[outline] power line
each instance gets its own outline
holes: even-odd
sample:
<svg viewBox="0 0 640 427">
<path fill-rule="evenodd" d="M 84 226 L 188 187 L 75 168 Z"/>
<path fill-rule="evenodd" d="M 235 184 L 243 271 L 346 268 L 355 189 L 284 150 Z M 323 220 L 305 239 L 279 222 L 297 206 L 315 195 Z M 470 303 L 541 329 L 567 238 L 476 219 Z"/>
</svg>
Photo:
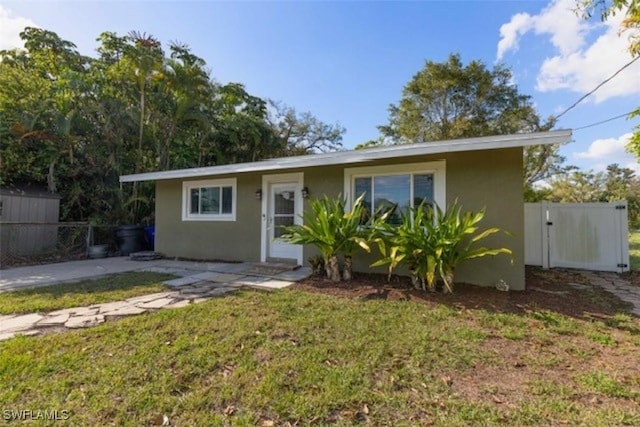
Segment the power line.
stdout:
<svg viewBox="0 0 640 427">
<path fill-rule="evenodd" d="M 570 106 L 561 113 L 559 115 L 555 116 L 556 120 L 574 108 L 585 99 L 591 95 L 598 90 L 602 86 L 610 81 L 625 69 L 632 65 L 636 61 L 640 58 L 640 56 L 637 56 L 619 69 L 612 75 L 603 81 L 599 84 L 592 90 L 580 98 Z"/>
<path fill-rule="evenodd" d="M 571 129 L 574 131 L 580 130 L 592 127 L 612 121 L 629 115 L 635 111 L 636 110 L 632 110 L 632 111 L 613 117 L 597 122 L 591 124 L 578 127 Z"/>
</svg>

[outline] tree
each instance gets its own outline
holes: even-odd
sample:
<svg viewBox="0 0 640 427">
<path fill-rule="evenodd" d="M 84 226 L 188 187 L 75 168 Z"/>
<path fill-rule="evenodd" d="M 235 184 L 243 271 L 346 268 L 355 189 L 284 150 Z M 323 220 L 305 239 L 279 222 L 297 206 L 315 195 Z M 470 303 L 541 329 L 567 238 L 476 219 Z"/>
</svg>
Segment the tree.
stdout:
<svg viewBox="0 0 640 427">
<path fill-rule="evenodd" d="M 511 70 L 498 64 L 491 71 L 480 61 L 473 61 L 464 67 L 458 54 L 451 54 L 446 62 L 440 63 L 427 60 L 423 69 L 416 73 L 403 90 L 399 104 L 389 106 L 389 124 L 378 127 L 382 135 L 381 141 L 394 144 L 437 141 L 441 140 L 550 130 L 555 123 L 552 117 L 543 123 L 532 104 L 529 96 L 521 94 L 513 83 Z M 564 159 L 558 154 L 559 146 L 536 146 L 525 149 L 525 186 L 529 186 L 534 182 L 548 177 L 562 170 L 561 164 Z"/>
<path fill-rule="evenodd" d="M 44 29 L 26 28 L 21 34 L 27 48 L 0 52 L 0 185 L 21 184 L 45 185 L 61 195 L 61 220 L 115 223 L 140 223 L 153 218 L 153 185 L 148 183 L 119 185 L 118 177 L 124 174 L 252 161 L 305 150 L 315 152 L 340 141 L 343 129 L 321 123 L 309 113 L 299 115 L 292 109 L 292 135 L 285 140 L 269 120 L 269 107 L 266 100 L 250 95 L 241 83 L 220 84 L 210 77 L 205 61 L 193 53 L 186 44 L 170 42 L 167 54 L 158 40 L 151 35 L 134 31 L 122 36 L 109 32 L 101 33 L 96 58 L 82 56 L 73 44 Z"/>
<path fill-rule="evenodd" d="M 640 0 L 577 0 L 579 8 L 583 13 L 584 19 L 589 19 L 595 14 L 599 13 L 602 21 L 606 21 L 612 16 L 619 14 L 624 14 L 624 18 L 620 25 L 620 35 L 628 35 L 629 39 L 629 52 L 632 58 L 638 58 L 640 55 Z M 633 134 L 627 146 L 628 151 L 632 153 L 640 160 L 640 125 L 636 126 Z M 640 116 L 640 106 L 629 115 L 629 118 Z"/>
<path fill-rule="evenodd" d="M 640 227 L 640 179 L 631 168 L 622 168 L 617 164 L 612 164 L 606 167 L 606 172 L 583 171 L 574 169 L 569 172 L 559 175 L 549 181 L 549 188 L 544 190 L 544 199 L 556 202 L 578 203 L 597 202 L 613 202 L 623 200 L 627 200 L 629 224 L 632 229 Z"/>
<path fill-rule="evenodd" d="M 572 170 L 571 172 L 559 175 L 550 180 L 551 192 L 550 190 L 549 201 L 568 203 L 580 203 L 601 201 L 604 193 L 603 188 L 604 178 L 602 173 L 596 173 L 589 171 Z"/>
<path fill-rule="evenodd" d="M 310 154 L 320 152 L 337 151 L 343 149 L 342 137 L 346 129 L 337 123 L 332 125 L 324 123 L 309 112 L 299 113 L 293 108 L 270 99 L 269 103 L 270 109 L 269 122 L 280 143 L 281 149 L 280 156 Z"/>
</svg>

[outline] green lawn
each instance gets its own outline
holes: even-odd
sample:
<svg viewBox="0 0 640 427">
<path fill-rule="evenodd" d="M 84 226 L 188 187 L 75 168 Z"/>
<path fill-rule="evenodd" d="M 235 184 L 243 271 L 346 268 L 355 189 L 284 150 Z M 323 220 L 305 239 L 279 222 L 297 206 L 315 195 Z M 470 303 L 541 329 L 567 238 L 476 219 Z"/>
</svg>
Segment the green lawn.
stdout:
<svg viewBox="0 0 640 427">
<path fill-rule="evenodd" d="M 130 272 L 112 276 L 72 283 L 59 284 L 48 286 L 0 293 L 0 314 L 12 314 L 36 312 L 47 312 L 65 308 L 76 307 L 121 300 L 150 293 L 160 292 L 168 288 L 160 282 L 176 277 L 168 274 L 151 272 Z"/>
<path fill-rule="evenodd" d="M 630 233 L 629 238 L 630 265 L 631 270 L 640 270 L 640 231 L 634 231 Z"/>
<path fill-rule="evenodd" d="M 591 426 L 640 425 L 640 320 L 622 314 L 596 321 L 571 318 L 552 312 L 533 310 L 525 316 L 402 301 L 344 299 L 292 290 L 273 292 L 245 291 L 192 306 L 109 322 L 91 329 L 34 337 L 17 337 L 0 343 L 0 401 L 4 410 L 24 409 L 70 411 L 69 423 L 76 425 L 161 425 L 166 415 L 172 425 L 354 425 L 368 422 L 372 425 L 586 425 Z"/>
</svg>

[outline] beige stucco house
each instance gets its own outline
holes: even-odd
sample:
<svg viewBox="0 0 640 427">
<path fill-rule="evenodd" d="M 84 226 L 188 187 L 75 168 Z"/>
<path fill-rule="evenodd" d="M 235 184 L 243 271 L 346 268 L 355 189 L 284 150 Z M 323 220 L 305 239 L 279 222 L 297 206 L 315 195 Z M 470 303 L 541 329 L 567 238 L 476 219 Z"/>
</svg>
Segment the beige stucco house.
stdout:
<svg viewBox="0 0 640 427">
<path fill-rule="evenodd" d="M 507 257 L 483 258 L 461 266 L 456 275 L 457 281 L 492 286 L 502 279 L 514 290 L 524 289 L 523 146 L 565 143 L 571 139 L 571 131 L 552 131 L 540 133 L 497 136 L 383 147 L 273 159 L 248 163 L 128 175 L 120 177 L 121 182 L 156 181 L 156 224 L 155 249 L 167 256 L 206 260 L 265 261 L 272 259 L 291 259 L 302 265 L 309 256 L 316 253 L 314 248 L 289 244 L 278 239 L 280 231 L 277 226 L 301 222 L 302 211 L 308 208 L 309 200 L 326 195 L 333 197 L 340 195 L 350 201 L 365 192 L 367 202 L 373 210 L 381 203 L 394 202 L 403 209 L 425 199 L 445 206 L 457 199 L 465 210 L 478 210 L 486 206 L 485 227 L 496 226 L 512 233 L 492 236 L 491 245 L 509 247 L 513 252 L 513 262 Z M 355 259 L 355 271 L 367 271 L 376 254 L 363 254 Z"/>
</svg>

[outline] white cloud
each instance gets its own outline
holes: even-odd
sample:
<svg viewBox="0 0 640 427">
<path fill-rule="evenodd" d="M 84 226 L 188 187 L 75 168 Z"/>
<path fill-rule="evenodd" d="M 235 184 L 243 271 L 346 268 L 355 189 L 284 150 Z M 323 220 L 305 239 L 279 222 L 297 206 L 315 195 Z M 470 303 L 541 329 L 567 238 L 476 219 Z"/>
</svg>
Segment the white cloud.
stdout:
<svg viewBox="0 0 640 427">
<path fill-rule="evenodd" d="M 632 59 L 628 51 L 628 34 L 619 32 L 619 24 L 623 18 L 623 14 L 612 15 L 605 24 L 589 25 L 575 12 L 575 0 L 553 0 L 539 15 L 515 14 L 511 21 L 500 28 L 501 39 L 498 45 L 498 59 L 508 52 L 517 50 L 520 37 L 531 31 L 538 35 L 548 36 L 551 43 L 554 47 L 554 54 L 543 61 L 537 77 L 536 89 L 542 92 L 546 92 L 564 89 L 583 94 L 589 92 Z M 640 94 L 640 61 L 637 61 L 595 92 L 588 100 L 597 103 L 613 97 Z M 594 42 L 586 44 L 588 34 L 597 36 Z"/>
<path fill-rule="evenodd" d="M 538 35 L 550 35 L 550 40 L 554 47 L 564 55 L 573 52 L 581 47 L 585 42 L 584 38 L 588 30 L 588 25 L 582 20 L 578 18 L 575 12 L 575 0 L 553 0 L 540 14 L 532 16 L 526 13 L 519 13 L 512 16 L 510 22 L 502 25 L 500 29 L 501 39 L 498 44 L 497 60 L 501 60 L 506 52 L 518 50 L 520 38 L 530 31 L 534 31 Z"/>
<path fill-rule="evenodd" d="M 498 44 L 497 60 L 501 60 L 504 54 L 510 50 L 517 51 L 519 46 L 519 38 L 530 30 L 533 25 L 533 19 L 528 13 L 518 13 L 512 17 L 510 22 L 501 26 L 500 31 L 501 38 Z"/>
<path fill-rule="evenodd" d="M 617 138 L 613 138 L 599 139 L 592 142 L 586 151 L 582 152 L 575 152 L 571 154 L 576 158 L 595 162 L 592 166 L 593 170 L 600 171 L 605 170 L 607 165 L 617 163 L 622 167 L 627 167 L 634 170 L 640 174 L 640 165 L 632 154 L 625 151 L 625 147 L 628 143 L 633 133 L 627 133 Z"/>
<path fill-rule="evenodd" d="M 23 41 L 20 39 L 19 34 L 26 26 L 37 27 L 35 23 L 29 19 L 22 17 L 17 17 L 13 16 L 10 10 L 5 8 L 0 4 L 0 50 L 2 50 L 25 47 Z"/>
</svg>

